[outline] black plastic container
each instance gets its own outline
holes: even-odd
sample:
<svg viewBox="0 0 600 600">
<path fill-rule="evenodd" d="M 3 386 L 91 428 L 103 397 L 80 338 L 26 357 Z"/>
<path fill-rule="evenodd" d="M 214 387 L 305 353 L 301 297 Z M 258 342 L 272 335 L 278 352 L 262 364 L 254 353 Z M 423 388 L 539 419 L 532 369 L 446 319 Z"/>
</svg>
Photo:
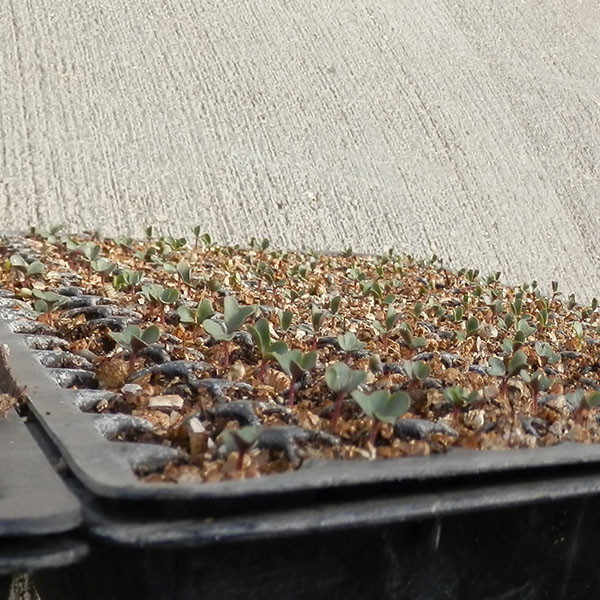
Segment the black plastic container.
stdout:
<svg viewBox="0 0 600 600">
<path fill-rule="evenodd" d="M 600 496 L 600 446 L 565 444 L 547 449 L 486 452 L 453 451 L 443 456 L 386 461 L 321 464 L 291 473 L 245 481 L 188 485 L 146 484 L 137 480 L 133 469 L 167 460 L 172 450 L 154 445 L 108 441 L 107 436 L 119 419 L 80 412 L 74 391 L 59 387 L 55 371 L 41 367 L 13 324 L 0 323 L 0 343 L 9 347 L 0 370 L 0 382 L 6 390 L 26 387 L 31 410 L 76 477 L 71 484 L 83 503 L 90 555 L 78 565 L 36 574 L 35 579 L 45 598 L 161 599 L 206 598 L 407 598 L 434 600 L 438 598 L 591 598 L 600 587 L 594 544 L 599 522 L 597 503 Z"/>
<path fill-rule="evenodd" d="M 7 598 L 12 574 L 37 570 L 58 568 L 78 560 L 87 552 L 87 544 L 68 535 L 81 524 L 81 512 L 78 500 L 64 485 L 40 449 L 20 416 L 12 409 L 0 422 L 0 519 L 0 598 Z"/>
</svg>

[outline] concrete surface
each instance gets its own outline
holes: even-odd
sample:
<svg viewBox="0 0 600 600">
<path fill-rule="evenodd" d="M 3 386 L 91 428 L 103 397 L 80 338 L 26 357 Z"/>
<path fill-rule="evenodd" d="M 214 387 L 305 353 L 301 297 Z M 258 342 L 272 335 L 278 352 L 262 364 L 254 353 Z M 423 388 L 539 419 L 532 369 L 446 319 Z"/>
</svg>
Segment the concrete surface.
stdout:
<svg viewBox="0 0 600 600">
<path fill-rule="evenodd" d="M 376 251 L 393 247 L 425 258 L 436 252 L 453 265 L 503 271 L 507 281 L 559 279 L 563 288 L 587 297 L 600 294 L 600 260 L 597 246 L 600 200 L 600 4 L 595 0 L 327 0 L 105 0 L 6 0 L 0 3 L 0 214 L 11 227 L 62 221 L 72 229 L 99 228 L 106 233 L 141 233 L 144 224 L 156 224 L 163 233 L 188 234 L 191 225 L 200 224 L 220 242 L 246 242 L 251 235 L 267 235 L 279 246 Z"/>
</svg>

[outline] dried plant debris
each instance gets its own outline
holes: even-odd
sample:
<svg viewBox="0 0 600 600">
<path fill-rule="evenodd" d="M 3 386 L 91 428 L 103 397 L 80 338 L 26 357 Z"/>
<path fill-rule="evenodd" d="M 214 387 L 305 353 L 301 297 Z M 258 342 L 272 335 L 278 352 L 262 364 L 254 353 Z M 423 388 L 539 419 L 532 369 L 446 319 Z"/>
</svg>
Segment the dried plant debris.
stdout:
<svg viewBox="0 0 600 600">
<path fill-rule="evenodd" d="M 5 418 L 8 412 L 14 407 L 18 405 L 19 401 L 14 395 L 2 393 L 0 396 L 0 418 Z"/>
<path fill-rule="evenodd" d="M 500 273 L 483 276 L 476 270 L 449 270 L 436 256 L 423 261 L 389 251 L 379 256 L 357 256 L 349 248 L 338 254 L 274 251 L 267 240 L 250 240 L 250 248 L 219 246 L 196 226 L 191 240 L 156 235 L 150 226 L 143 241 L 104 238 L 96 233 L 69 237 L 55 227 L 3 239 L 0 308 L 2 318 L 25 317 L 12 325 L 61 386 L 81 390 L 81 410 L 126 415 L 148 425 L 126 438 L 178 448 L 183 458 L 159 472 L 139 473 L 147 482 L 206 482 L 265 475 L 300 468 L 317 460 L 394 458 L 443 452 L 456 447 L 478 450 L 550 446 L 567 440 L 588 443 L 599 442 L 598 409 L 600 402 L 598 301 L 582 306 L 572 295 L 565 298 L 554 281 L 550 297 L 544 297 L 536 282 L 510 288 L 499 283 Z"/>
</svg>

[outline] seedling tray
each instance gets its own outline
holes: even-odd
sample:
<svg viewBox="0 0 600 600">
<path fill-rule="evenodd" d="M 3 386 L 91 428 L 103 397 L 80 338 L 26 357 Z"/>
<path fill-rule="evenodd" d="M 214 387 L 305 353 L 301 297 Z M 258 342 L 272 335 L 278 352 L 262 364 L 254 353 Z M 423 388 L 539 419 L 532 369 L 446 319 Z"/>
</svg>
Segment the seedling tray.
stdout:
<svg viewBox="0 0 600 600">
<path fill-rule="evenodd" d="M 77 477 L 69 482 L 84 504 L 90 553 L 78 566 L 35 574 L 36 582 L 45 599 L 126 598 L 130 599 L 239 598 L 402 598 L 434 600 L 438 598 L 587 598 L 600 584 L 592 554 L 599 521 L 597 503 L 600 496 L 600 446 L 565 443 L 545 449 L 483 452 L 454 450 L 444 455 L 396 460 L 316 462 L 293 472 L 238 481 L 198 484 L 160 484 L 139 481 L 135 470 L 160 468 L 178 452 L 163 445 L 110 441 L 114 437 L 141 425 L 126 415 L 82 412 L 79 406 L 92 406 L 104 392 L 96 389 L 94 372 L 56 365 L 41 367 L 42 355 L 30 346 L 36 315 L 25 310 L 13 310 L 9 301 L 0 312 L 0 343 L 6 347 L 0 370 L 0 383 L 7 389 L 26 389 L 30 410 Z"/>
<path fill-rule="evenodd" d="M 247 506 L 248 500 L 269 497 L 270 502 L 301 503 L 306 499 L 333 499 L 347 495 L 350 491 L 366 496 L 408 490 L 442 489 L 489 480 L 504 480 L 510 477 L 542 478 L 548 474 L 583 472 L 600 467 L 600 445 L 566 443 L 542 449 L 480 452 L 456 449 L 442 455 L 401 459 L 352 462 L 325 461 L 297 471 L 248 480 L 200 484 L 179 484 L 147 483 L 140 481 L 135 473 L 136 469 L 154 467 L 174 458 L 175 450 L 154 444 L 109 441 L 110 434 L 136 425 L 118 415 L 99 415 L 81 412 L 76 403 L 81 390 L 66 389 L 58 384 L 64 374 L 72 377 L 72 370 L 43 368 L 25 342 L 27 336 L 13 332 L 23 330 L 23 311 L 4 311 L 4 320 L 0 321 L 0 344 L 8 349 L 0 366 L 0 377 L 4 389 L 26 389 L 29 407 L 75 474 L 90 491 L 104 498 L 161 502 L 165 500 L 192 502 L 196 511 L 203 507 L 213 509 L 227 500 L 228 511 L 238 503 Z M 81 381 L 85 386 L 84 370 Z"/>
</svg>

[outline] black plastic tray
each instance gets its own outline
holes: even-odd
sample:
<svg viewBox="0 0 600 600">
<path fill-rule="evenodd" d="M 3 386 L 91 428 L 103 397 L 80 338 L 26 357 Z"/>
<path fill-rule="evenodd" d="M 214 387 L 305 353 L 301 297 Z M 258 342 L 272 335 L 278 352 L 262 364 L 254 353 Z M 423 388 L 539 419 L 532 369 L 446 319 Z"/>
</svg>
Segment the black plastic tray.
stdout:
<svg viewBox="0 0 600 600">
<path fill-rule="evenodd" d="M 0 420 L 0 498 L 0 537 L 19 537 L 55 534 L 71 530 L 81 523 L 81 513 L 79 501 L 65 486 L 45 457 L 19 415 L 14 411 L 9 411 L 5 418 Z"/>
<path fill-rule="evenodd" d="M 574 469 L 600 468 L 600 445 L 565 443 L 553 447 L 540 449 L 478 452 L 465 450 L 453 450 L 444 455 L 403 459 L 351 462 L 327 461 L 293 472 L 248 480 L 201 484 L 152 484 L 141 482 L 135 475 L 136 468 L 165 462 L 176 455 L 173 450 L 159 445 L 109 441 L 104 434 L 117 417 L 85 413 L 79 410 L 74 401 L 75 391 L 59 387 L 50 374 L 50 370 L 42 367 L 23 341 L 24 335 L 12 333 L 11 322 L 0 320 L 0 343 L 9 349 L 0 365 L 0 383 L 6 389 L 26 388 L 30 408 L 78 478 L 93 492 L 106 498 L 150 501 L 177 500 L 210 503 L 268 497 L 272 501 L 282 498 L 301 500 L 302 496 L 327 498 L 341 496 L 351 491 L 377 494 L 435 487 L 451 487 L 483 478 L 538 477 L 561 470 L 572 473 Z"/>
<path fill-rule="evenodd" d="M 11 410 L 0 422 L 0 523 L 0 598 L 7 598 L 11 576 L 16 573 L 59 568 L 80 560 L 88 551 L 86 542 L 69 537 L 69 533 L 81 524 L 82 516 L 79 501 L 66 487 L 45 457 L 23 420 L 15 411 Z"/>
</svg>

